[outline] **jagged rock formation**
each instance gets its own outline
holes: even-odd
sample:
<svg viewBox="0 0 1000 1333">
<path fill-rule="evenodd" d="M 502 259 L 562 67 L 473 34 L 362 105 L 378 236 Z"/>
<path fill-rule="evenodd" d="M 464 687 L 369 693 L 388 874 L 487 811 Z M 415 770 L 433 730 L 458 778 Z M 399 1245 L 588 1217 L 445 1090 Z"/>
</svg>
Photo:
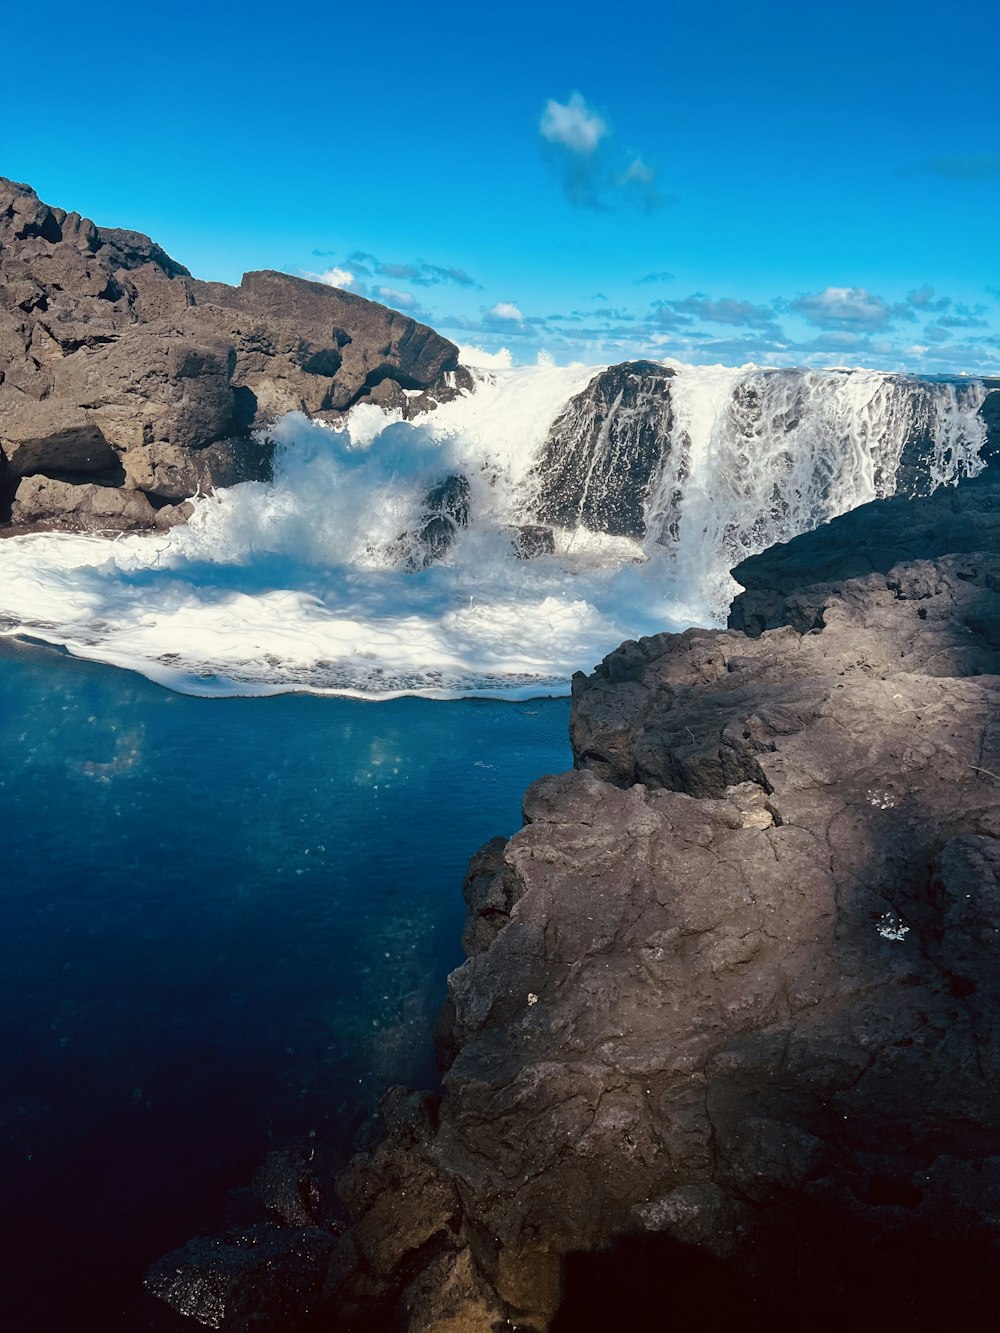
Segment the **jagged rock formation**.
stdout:
<svg viewBox="0 0 1000 1333">
<path fill-rule="evenodd" d="M 612 366 L 597 374 L 556 419 L 524 488 L 526 507 L 543 523 L 571 530 L 577 527 L 675 549 L 689 548 L 702 532 L 706 557 L 714 559 L 720 551 L 734 563 L 747 553 L 816 526 L 871 495 L 925 497 L 941 482 L 953 483 L 995 457 L 1000 442 L 1000 386 L 996 380 L 942 382 L 902 374 L 757 368 L 733 373 L 720 388 L 688 368 L 679 373 L 654 362 L 638 360 Z M 689 485 L 693 465 L 698 468 L 693 497 Z M 982 444 L 977 415 L 986 429 L 986 447 Z"/>
<path fill-rule="evenodd" d="M 394 544 L 393 555 L 396 563 L 409 572 L 417 572 L 442 559 L 453 545 L 461 529 L 468 527 L 470 516 L 471 492 L 468 480 L 463 474 L 452 474 L 429 488 L 422 498 L 422 515 L 418 528 L 401 534 Z"/>
<path fill-rule="evenodd" d="M 247 273 L 239 287 L 198 281 L 146 236 L 104 227 L 41 202 L 29 187 L 0 178 L 0 486 L 17 524 L 110 528 L 151 526 L 153 511 L 208 489 L 268 475 L 270 447 L 251 436 L 251 429 L 293 409 L 328 418 L 366 397 L 410 413 L 455 390 L 460 378 L 456 347 L 432 330 L 396 312 L 349 293 L 274 272 Z M 40 477 L 63 483 L 63 491 L 47 486 L 44 504 L 39 500 Z M 96 486 L 120 490 L 119 499 L 92 497 Z M 77 486 L 87 487 L 90 499 L 74 494 Z"/>
<path fill-rule="evenodd" d="M 570 528 L 582 525 L 596 531 L 639 539 L 646 534 L 645 508 L 654 479 L 660 471 L 673 427 L 669 387 L 674 371 L 649 361 L 633 361 L 610 367 L 596 376 L 584 390 L 573 398 L 552 427 L 532 476 L 538 493 L 534 507 L 540 522 Z"/>
<path fill-rule="evenodd" d="M 691 1305 L 711 1323 L 718 1275 L 745 1285 L 742 1317 L 750 1327 L 842 1328 L 849 1325 L 939 1329 L 995 1302 L 1000 1180 L 1000 723 L 1000 487 L 987 477 L 926 500 L 881 502 L 747 564 L 750 589 L 735 616 L 765 633 L 695 630 L 624 645 L 575 686 L 572 729 L 577 770 L 537 782 L 525 798 L 525 829 L 474 857 L 467 883 L 469 961 L 453 975 L 440 1041 L 449 1067 L 443 1101 L 395 1103 L 382 1144 L 355 1161 L 341 1188 L 354 1221 L 334 1259 L 327 1293 L 332 1327 L 477 1330 L 642 1327 L 642 1300 L 682 1301 L 690 1263 L 704 1281 Z M 887 556 L 859 570 L 856 536 L 864 525 Z M 611 1266 L 636 1285 L 601 1286 L 608 1246 Z M 947 514 L 956 515 L 960 550 L 951 554 Z"/>
</svg>

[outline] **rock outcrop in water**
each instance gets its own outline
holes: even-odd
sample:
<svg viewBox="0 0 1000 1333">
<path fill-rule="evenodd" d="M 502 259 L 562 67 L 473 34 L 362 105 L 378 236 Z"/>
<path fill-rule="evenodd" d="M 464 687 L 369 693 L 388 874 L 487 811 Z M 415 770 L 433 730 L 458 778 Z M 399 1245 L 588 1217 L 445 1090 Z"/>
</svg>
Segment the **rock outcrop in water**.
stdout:
<svg viewBox="0 0 1000 1333">
<path fill-rule="evenodd" d="M 134 232 L 95 227 L 89 220 L 42 203 L 29 187 L 0 178 L 0 488 L 16 525 L 111 529 L 150 526 L 156 510 L 212 488 L 269 475 L 270 448 L 250 432 L 288 410 L 329 418 L 365 398 L 412 411 L 456 391 L 461 375 L 456 347 L 423 324 L 350 293 L 274 272 L 248 273 L 239 287 L 197 281 L 149 238 Z M 98 486 L 118 494 L 95 495 Z"/>
<path fill-rule="evenodd" d="M 584 390 L 573 398 L 553 425 L 533 474 L 537 487 L 536 514 L 543 523 L 569 528 L 581 527 L 640 540 L 646 533 L 646 506 L 654 480 L 659 476 L 671 438 L 672 420 L 669 383 L 675 371 L 652 362 L 634 361 L 612 366 L 598 374 Z"/>
<path fill-rule="evenodd" d="M 571 531 L 580 527 L 636 541 L 648 552 L 662 546 L 690 559 L 700 544 L 699 566 L 715 565 L 720 554 L 734 564 L 745 556 L 821 524 L 866 499 L 897 494 L 916 499 L 972 473 L 997 450 L 1000 393 L 996 381 L 933 381 L 903 374 L 756 368 L 704 380 L 691 368 L 677 372 L 651 361 L 631 361 L 602 370 L 571 400 L 553 424 L 525 487 L 525 503 L 541 522 Z M 982 449 L 983 426 L 989 439 Z"/>
<path fill-rule="evenodd" d="M 1000 1297 L 1000 973 L 1000 481 L 990 474 L 925 499 L 881 501 L 746 563 L 733 621 L 751 630 L 693 630 L 625 644 L 574 686 L 572 732 L 576 770 L 540 780 L 526 793 L 524 829 L 474 856 L 466 882 L 468 961 L 452 975 L 438 1036 L 446 1074 L 443 1098 L 395 1092 L 386 1101 L 383 1139 L 354 1160 L 338 1185 L 350 1225 L 334 1251 L 318 1316 L 323 1329 L 451 1331 L 634 1329 L 669 1315 L 682 1327 L 943 1329 L 976 1319 Z M 181 1251 L 170 1269 L 174 1304 L 192 1300 L 199 1269 L 184 1270 Z M 265 1287 L 255 1307 L 242 1290 L 229 1330 L 269 1305 Z"/>
</svg>

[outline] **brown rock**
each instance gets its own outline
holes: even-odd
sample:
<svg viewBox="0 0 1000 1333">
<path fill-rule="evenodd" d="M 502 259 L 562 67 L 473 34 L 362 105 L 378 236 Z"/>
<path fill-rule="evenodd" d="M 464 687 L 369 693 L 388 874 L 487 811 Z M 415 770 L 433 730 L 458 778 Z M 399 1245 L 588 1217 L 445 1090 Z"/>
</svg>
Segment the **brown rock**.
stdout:
<svg viewBox="0 0 1000 1333">
<path fill-rule="evenodd" d="M 0 447 L 12 473 L 19 476 L 40 472 L 103 473 L 120 467 L 118 456 L 109 444 L 98 424 L 86 409 L 71 405 L 61 398 L 34 402 L 17 393 L 6 394 L 0 388 Z"/>
<path fill-rule="evenodd" d="M 270 445 L 249 443 L 252 428 L 292 409 L 325 416 L 341 411 L 368 393 L 383 406 L 410 407 L 403 389 L 422 389 L 445 396 L 458 391 L 457 348 L 430 329 L 399 313 L 334 288 L 268 271 L 246 275 L 240 287 L 199 282 L 149 238 L 135 232 L 104 228 L 41 202 L 29 187 L 0 178 L 0 442 L 14 475 L 37 473 L 67 478 L 124 468 L 125 481 L 159 499 L 180 500 L 208 488 L 266 475 Z"/>
<path fill-rule="evenodd" d="M 13 507 L 13 522 L 33 529 L 54 528 L 88 531 L 122 531 L 154 527 L 155 512 L 147 497 L 139 490 L 94 485 L 89 483 L 75 484 L 39 475 L 23 478 L 16 489 Z"/>
<path fill-rule="evenodd" d="M 866 1326 L 936 1329 L 974 1320 L 1000 1296 L 995 1254 L 1000 1198 L 1000 987 L 995 969 L 1000 917 L 1000 502 L 989 478 L 960 486 L 962 553 L 914 559 L 854 578 L 858 544 L 819 533 L 796 539 L 781 555 L 778 571 L 803 570 L 803 581 L 768 579 L 795 617 L 808 605 L 819 615 L 751 638 L 732 630 L 666 634 L 624 645 L 575 685 L 572 730 L 577 770 L 538 781 L 525 796 L 525 827 L 504 845 L 495 840 L 473 858 L 466 883 L 468 960 L 449 978 L 445 1092 L 437 1120 L 406 1144 L 458 1194 L 453 1245 L 426 1251 L 422 1272 L 380 1287 L 381 1311 L 407 1308 L 400 1286 L 430 1310 L 464 1244 L 473 1279 L 514 1325 L 534 1330 L 645 1327 L 650 1309 L 676 1311 L 679 1326 L 731 1327 L 746 1313 L 751 1328 L 844 1329 L 863 1308 Z M 381 1170 L 373 1195 L 360 1162 L 350 1200 L 354 1230 L 387 1225 L 394 1180 Z M 940 542 L 940 499 L 900 505 L 899 523 Z M 831 523 L 853 534 L 861 519 Z M 886 508 L 868 507 L 877 526 Z"/>
</svg>

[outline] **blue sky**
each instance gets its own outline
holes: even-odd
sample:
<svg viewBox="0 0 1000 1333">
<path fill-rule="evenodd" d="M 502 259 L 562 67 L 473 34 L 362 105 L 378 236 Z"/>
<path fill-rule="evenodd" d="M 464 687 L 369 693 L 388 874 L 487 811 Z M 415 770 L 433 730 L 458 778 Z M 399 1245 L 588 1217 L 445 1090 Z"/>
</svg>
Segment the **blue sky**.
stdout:
<svg viewBox="0 0 1000 1333">
<path fill-rule="evenodd" d="M 671 0 L 628 6 L 552 3 L 380 5 L 182 3 L 94 8 L 56 1 L 30 15 L 24 5 L 5 17 L 5 35 L 24 75 L 0 122 L 0 173 L 30 182 L 47 202 L 150 233 L 198 276 L 237 281 L 244 270 L 265 267 L 332 278 L 425 319 L 459 342 L 512 350 L 515 359 L 604 360 L 647 354 L 700 362 L 865 365 L 950 372 L 1000 372 L 1000 83 L 993 72 L 1000 36 L 1000 10 L 990 3 L 872 0 L 826 8 L 718 0 Z"/>
</svg>

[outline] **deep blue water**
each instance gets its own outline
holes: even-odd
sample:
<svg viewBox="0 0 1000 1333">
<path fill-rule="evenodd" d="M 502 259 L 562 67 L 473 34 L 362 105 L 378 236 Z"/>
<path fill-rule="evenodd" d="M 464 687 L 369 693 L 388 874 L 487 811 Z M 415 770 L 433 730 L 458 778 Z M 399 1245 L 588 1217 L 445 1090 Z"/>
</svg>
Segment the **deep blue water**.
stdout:
<svg viewBox="0 0 1000 1333">
<path fill-rule="evenodd" d="M 0 828 L 3 838 L 0 955 L 0 1219 L 5 1275 L 0 1301 L 6 1328 L 118 1331 L 176 1327 L 174 1317 L 140 1290 L 145 1264 L 224 1217 L 232 1192 L 248 1185 L 267 1148 L 315 1134 L 329 1157 L 343 1154 L 380 1093 L 394 1081 L 430 1087 L 435 1079 L 430 1033 L 448 971 L 460 961 L 461 880 L 468 857 L 487 837 L 519 828 L 522 790 L 534 777 L 569 766 L 568 701 L 439 703 L 413 699 L 374 704 L 309 696 L 208 700 L 175 695 L 131 674 L 7 640 L 0 648 Z"/>
</svg>

